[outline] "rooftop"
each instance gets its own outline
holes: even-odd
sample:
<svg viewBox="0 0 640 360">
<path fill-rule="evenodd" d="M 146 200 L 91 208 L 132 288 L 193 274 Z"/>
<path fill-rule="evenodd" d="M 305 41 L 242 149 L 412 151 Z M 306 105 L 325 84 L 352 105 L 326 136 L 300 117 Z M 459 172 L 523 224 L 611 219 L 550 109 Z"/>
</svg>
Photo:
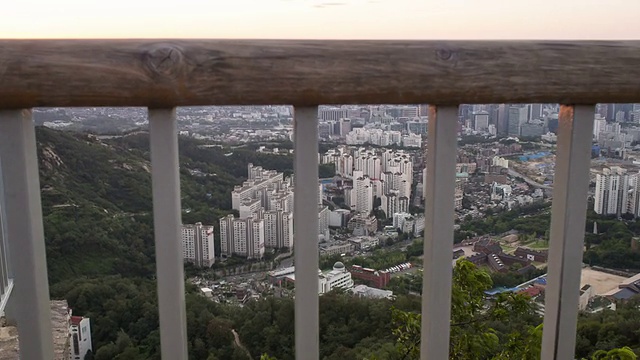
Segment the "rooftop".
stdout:
<svg viewBox="0 0 640 360">
<path fill-rule="evenodd" d="M 375 298 L 390 298 L 394 295 L 392 291 L 384 290 L 363 285 L 357 285 L 351 290 L 354 294 L 362 297 Z"/>
</svg>

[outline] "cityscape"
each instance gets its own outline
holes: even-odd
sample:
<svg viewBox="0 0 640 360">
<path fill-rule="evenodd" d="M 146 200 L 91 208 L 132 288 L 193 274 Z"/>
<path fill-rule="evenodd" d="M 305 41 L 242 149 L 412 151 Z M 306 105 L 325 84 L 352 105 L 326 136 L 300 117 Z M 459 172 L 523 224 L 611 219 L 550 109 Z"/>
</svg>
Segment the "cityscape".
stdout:
<svg viewBox="0 0 640 360">
<path fill-rule="evenodd" d="M 181 246 L 189 285 L 197 298 L 207 300 L 207 306 L 228 306 L 247 317 L 272 299 L 293 300 L 296 286 L 294 255 L 297 241 L 294 222 L 293 111 L 289 106 L 179 107 L 178 118 L 183 186 Z M 426 158 L 429 117 L 427 105 L 320 106 L 318 114 L 319 149 L 318 208 L 318 293 L 325 302 L 346 294 L 356 307 L 382 300 L 388 304 L 420 302 L 425 224 Z M 549 260 L 549 212 L 553 197 L 559 108 L 558 104 L 492 104 L 460 106 L 457 126 L 458 146 L 456 155 L 454 248 L 451 265 L 455 272 L 464 259 L 491 278 L 490 286 L 479 293 L 486 311 L 504 296 L 521 295 L 532 302 L 532 320 L 545 315 L 546 266 Z M 623 313 L 640 298 L 640 219 L 640 104 L 597 104 L 594 115 L 588 212 L 581 283 L 575 285 L 580 294 L 579 309 L 586 318 L 607 312 Z M 43 108 L 34 110 L 34 121 L 39 126 L 41 166 L 48 172 L 85 170 L 64 154 L 63 147 L 84 146 L 119 155 L 110 162 L 115 169 L 148 176 L 147 151 L 140 139 L 148 134 L 146 108 Z M 107 321 L 89 322 L 101 313 L 87 310 L 86 317 L 75 315 L 71 308 L 90 309 L 89 301 L 69 289 L 70 299 L 51 302 L 64 358 L 101 360 L 137 345 L 133 329 L 117 337 L 119 343 L 104 341 Z M 76 209 L 83 195 L 101 191 L 117 205 L 119 196 L 112 189 L 131 187 L 125 179 L 113 180 L 111 187 L 78 194 L 62 201 L 61 184 L 53 175 L 43 185 L 46 235 L 51 242 L 68 235 L 46 221 L 59 221 L 55 212 Z M 249 358 L 264 355 L 248 343 L 248 327 L 238 327 L 239 318 L 230 317 L 216 327 L 234 336 L 214 359 Z M 146 232 L 149 211 L 136 205 L 122 205 L 122 213 L 104 204 L 110 222 L 129 218 L 132 223 L 108 223 L 109 231 Z M 5 321 L 1 335 L 2 352 L 17 353 L 18 345 L 16 327 Z M 348 356 L 375 356 L 353 344 Z M 581 353 L 586 356 L 599 346 L 583 343 Z M 135 243 L 136 235 L 118 235 L 134 243 L 127 250 L 144 247 Z M 383 358 L 395 359 L 381 348 L 374 347 Z M 133 267 L 121 267 L 119 271 L 145 272 Z M 92 332 L 100 337 L 92 346 Z M 144 197 L 137 189 L 128 193 Z M 401 309 L 415 309 L 405 304 Z"/>
</svg>

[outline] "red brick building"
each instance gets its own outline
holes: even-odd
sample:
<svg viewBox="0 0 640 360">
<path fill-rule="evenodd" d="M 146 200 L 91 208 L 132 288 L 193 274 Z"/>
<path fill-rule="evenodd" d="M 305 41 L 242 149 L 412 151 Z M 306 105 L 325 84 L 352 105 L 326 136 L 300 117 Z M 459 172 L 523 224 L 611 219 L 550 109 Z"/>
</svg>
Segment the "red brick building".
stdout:
<svg viewBox="0 0 640 360">
<path fill-rule="evenodd" d="M 391 277 L 389 272 L 384 271 L 380 271 L 362 267 L 357 265 L 353 265 L 349 271 L 351 274 L 352 278 L 360 279 L 368 282 L 370 286 L 378 288 L 384 288 L 389 282 Z"/>
</svg>

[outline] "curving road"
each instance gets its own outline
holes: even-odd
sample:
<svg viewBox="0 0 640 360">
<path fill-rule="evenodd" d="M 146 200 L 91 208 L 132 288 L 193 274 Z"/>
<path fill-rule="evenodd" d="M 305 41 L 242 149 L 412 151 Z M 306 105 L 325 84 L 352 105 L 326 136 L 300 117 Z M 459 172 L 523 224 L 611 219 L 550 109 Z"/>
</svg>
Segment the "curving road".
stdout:
<svg viewBox="0 0 640 360">
<path fill-rule="evenodd" d="M 525 182 L 534 187 L 543 189 L 547 189 L 552 190 L 553 186 L 541 184 L 510 168 L 509 167 L 508 172 L 510 176 L 515 176 L 523 178 Z"/>
</svg>

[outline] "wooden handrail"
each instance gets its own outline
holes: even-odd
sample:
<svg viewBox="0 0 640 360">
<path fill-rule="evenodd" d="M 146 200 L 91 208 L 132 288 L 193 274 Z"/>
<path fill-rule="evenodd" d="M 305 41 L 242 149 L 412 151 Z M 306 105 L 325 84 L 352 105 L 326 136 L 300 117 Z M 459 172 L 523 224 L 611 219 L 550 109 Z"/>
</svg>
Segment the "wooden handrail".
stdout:
<svg viewBox="0 0 640 360">
<path fill-rule="evenodd" d="M 301 106 L 323 104 L 429 103 L 435 104 L 488 103 L 563 103 L 576 104 L 640 102 L 640 41 L 308 41 L 246 40 L 0 40 L 0 108 L 10 109 L 43 106 L 138 106 L 161 107 L 209 105 L 288 104 Z"/>
</svg>

